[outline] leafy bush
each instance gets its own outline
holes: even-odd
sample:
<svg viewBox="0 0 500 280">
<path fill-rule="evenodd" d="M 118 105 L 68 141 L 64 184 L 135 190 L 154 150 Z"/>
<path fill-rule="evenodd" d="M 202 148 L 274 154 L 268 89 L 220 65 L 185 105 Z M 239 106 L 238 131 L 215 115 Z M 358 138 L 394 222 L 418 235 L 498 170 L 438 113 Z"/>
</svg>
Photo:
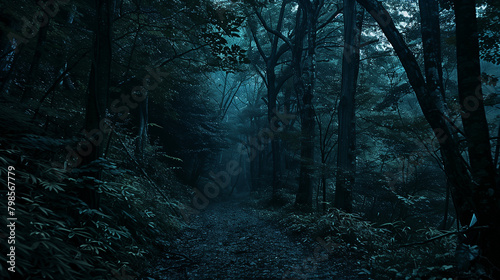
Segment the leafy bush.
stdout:
<svg viewBox="0 0 500 280">
<path fill-rule="evenodd" d="M 55 150 L 62 144 L 59 140 L 49 137 L 40 137 L 32 135 L 14 136 L 5 135 L 0 138 L 0 184 L 7 186 L 7 166 L 15 166 L 15 217 L 17 217 L 15 232 L 16 273 L 24 279 L 131 279 L 144 267 L 146 258 L 151 258 L 156 238 L 180 227 L 178 220 L 173 214 L 176 205 L 175 201 L 168 203 L 152 193 L 147 181 L 127 170 L 118 168 L 112 161 L 100 160 L 93 168 L 103 169 L 103 178 L 99 181 L 94 178 L 73 176 L 51 166 L 49 150 Z M 83 188 L 96 188 L 101 198 L 101 209 L 91 209 L 77 196 Z M 0 278 L 5 279 L 15 274 L 7 272 L 7 254 L 0 254 L 1 267 Z M 7 206 L 6 191 L 3 187 L 0 193 L 4 199 L 0 200 L 1 219 L 5 221 L 7 217 Z M 11 245 L 6 243 L 6 238 L 2 238 L 1 251 L 6 252 Z M 1 233 L 2 237 L 8 237 L 4 226 Z"/>
<path fill-rule="evenodd" d="M 413 229 L 402 221 L 377 225 L 365 220 L 357 214 L 346 213 L 337 209 L 330 209 L 328 214 L 282 213 L 280 223 L 292 233 L 304 235 L 314 239 L 320 237 L 334 248 L 336 256 L 344 256 L 352 264 L 355 260 L 361 263 L 359 270 L 362 274 L 370 274 L 377 279 L 441 279 L 445 277 L 453 277 L 457 273 L 454 267 L 454 250 L 456 243 L 453 235 L 441 238 L 431 243 L 419 244 L 412 246 L 402 246 L 408 243 L 430 239 L 443 233 L 433 228 Z"/>
</svg>

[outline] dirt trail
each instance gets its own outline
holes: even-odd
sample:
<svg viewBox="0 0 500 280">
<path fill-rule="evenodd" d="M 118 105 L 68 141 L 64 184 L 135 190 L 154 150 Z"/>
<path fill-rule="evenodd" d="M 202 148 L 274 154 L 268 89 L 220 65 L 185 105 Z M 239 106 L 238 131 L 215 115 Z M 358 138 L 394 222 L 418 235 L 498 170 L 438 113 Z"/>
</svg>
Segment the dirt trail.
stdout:
<svg viewBox="0 0 500 280">
<path fill-rule="evenodd" d="M 189 224 L 189 228 L 180 233 L 174 242 L 169 246 L 174 254 L 168 254 L 157 266 L 149 279 L 279 279 L 368 279 L 357 275 L 347 267 L 345 261 L 335 259 L 331 253 L 326 260 L 326 250 L 322 248 L 319 242 L 307 244 L 289 237 L 276 226 L 258 217 L 258 211 L 244 205 L 240 201 L 235 200 L 215 203 L 205 210 Z M 319 254 L 314 255 L 315 248 L 318 253 L 324 253 L 322 261 Z"/>
</svg>

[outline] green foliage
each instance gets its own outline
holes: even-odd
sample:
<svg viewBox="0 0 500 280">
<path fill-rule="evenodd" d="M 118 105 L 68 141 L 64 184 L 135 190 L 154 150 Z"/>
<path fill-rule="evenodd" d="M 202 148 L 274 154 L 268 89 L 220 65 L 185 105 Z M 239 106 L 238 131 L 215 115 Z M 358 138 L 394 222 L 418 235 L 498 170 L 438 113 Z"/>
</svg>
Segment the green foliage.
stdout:
<svg viewBox="0 0 500 280">
<path fill-rule="evenodd" d="M 6 166 L 15 166 L 16 191 L 15 207 L 16 225 L 16 272 L 25 279 L 111 279 L 117 275 L 135 275 L 142 270 L 153 252 L 156 238 L 180 227 L 178 220 L 173 215 L 172 209 L 176 205 L 168 205 L 158 197 L 149 195 L 148 183 L 142 178 L 131 175 L 128 171 L 119 168 L 111 162 L 103 160 L 96 165 L 106 173 L 100 182 L 91 178 L 74 178 L 59 169 L 52 167 L 50 162 L 37 156 L 51 143 L 58 143 L 56 139 L 47 136 L 39 137 L 28 135 L 22 141 L 4 136 L 0 138 L 2 170 L 0 168 L 0 183 L 5 186 L 7 177 Z M 80 190 L 96 186 L 101 196 L 101 209 L 91 209 L 79 199 Z M 0 259 L 2 263 L 1 278 L 7 278 L 7 254 L 1 254 Z M 5 253 L 10 246 L 2 237 L 1 251 Z M 7 199 L 1 199 L 0 209 L 7 209 Z M 1 189 L 2 197 L 6 198 L 6 189 Z M 0 218 L 6 220 L 6 211 L 3 211 Z M 39 145 L 43 138 L 47 140 L 45 145 Z"/>
<path fill-rule="evenodd" d="M 432 228 L 413 229 L 402 221 L 378 225 L 365 220 L 357 214 L 346 213 L 336 209 L 330 209 L 329 213 L 324 215 L 314 214 L 290 214 L 282 216 L 280 222 L 290 232 L 310 237 L 319 237 L 332 246 L 335 256 L 343 256 L 349 259 L 351 264 L 357 261 L 361 264 L 357 269 L 360 274 L 369 274 L 376 279 L 440 279 L 444 277 L 452 277 L 457 274 L 453 267 L 454 261 L 454 249 L 456 244 L 453 235 L 429 243 L 403 247 L 401 246 L 410 243 L 425 240 L 442 234 L 442 232 Z"/>
</svg>

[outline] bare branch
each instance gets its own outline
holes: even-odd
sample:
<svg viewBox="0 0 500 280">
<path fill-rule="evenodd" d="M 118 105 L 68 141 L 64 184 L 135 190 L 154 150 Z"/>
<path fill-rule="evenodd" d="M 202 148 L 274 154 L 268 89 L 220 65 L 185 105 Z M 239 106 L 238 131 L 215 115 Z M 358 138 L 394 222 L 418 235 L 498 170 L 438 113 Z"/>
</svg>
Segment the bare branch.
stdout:
<svg viewBox="0 0 500 280">
<path fill-rule="evenodd" d="M 319 30 L 323 28 L 330 23 L 336 18 L 343 12 L 343 8 L 338 8 L 338 10 L 331 15 L 326 21 L 317 28 Z"/>
<path fill-rule="evenodd" d="M 292 45 L 289 39 L 285 37 L 282 33 L 269 27 L 265 21 L 262 16 L 257 10 L 255 7 L 255 13 L 257 16 L 262 25 L 265 29 L 268 32 L 276 36 L 284 41 L 289 47 L 290 48 L 292 48 Z M 281 23 L 282 19 L 280 17 L 280 21 L 279 25 L 281 25 Z"/>
</svg>

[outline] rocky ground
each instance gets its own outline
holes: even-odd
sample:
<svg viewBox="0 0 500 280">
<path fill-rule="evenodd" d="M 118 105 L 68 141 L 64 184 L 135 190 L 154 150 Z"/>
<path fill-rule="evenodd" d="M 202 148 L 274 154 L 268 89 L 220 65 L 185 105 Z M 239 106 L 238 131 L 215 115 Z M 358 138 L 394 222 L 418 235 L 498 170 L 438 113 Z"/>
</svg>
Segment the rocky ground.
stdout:
<svg viewBox="0 0 500 280">
<path fill-rule="evenodd" d="M 146 279 L 150 280 L 171 279 L 370 279 L 359 272 L 356 268 L 355 262 L 335 257 L 335 250 L 322 241 L 305 241 L 298 238 L 290 237 L 277 226 L 268 220 L 259 217 L 259 211 L 243 204 L 244 199 L 214 203 L 192 220 L 188 227 L 174 238 L 172 242 L 164 242 L 168 251 Z"/>
</svg>

